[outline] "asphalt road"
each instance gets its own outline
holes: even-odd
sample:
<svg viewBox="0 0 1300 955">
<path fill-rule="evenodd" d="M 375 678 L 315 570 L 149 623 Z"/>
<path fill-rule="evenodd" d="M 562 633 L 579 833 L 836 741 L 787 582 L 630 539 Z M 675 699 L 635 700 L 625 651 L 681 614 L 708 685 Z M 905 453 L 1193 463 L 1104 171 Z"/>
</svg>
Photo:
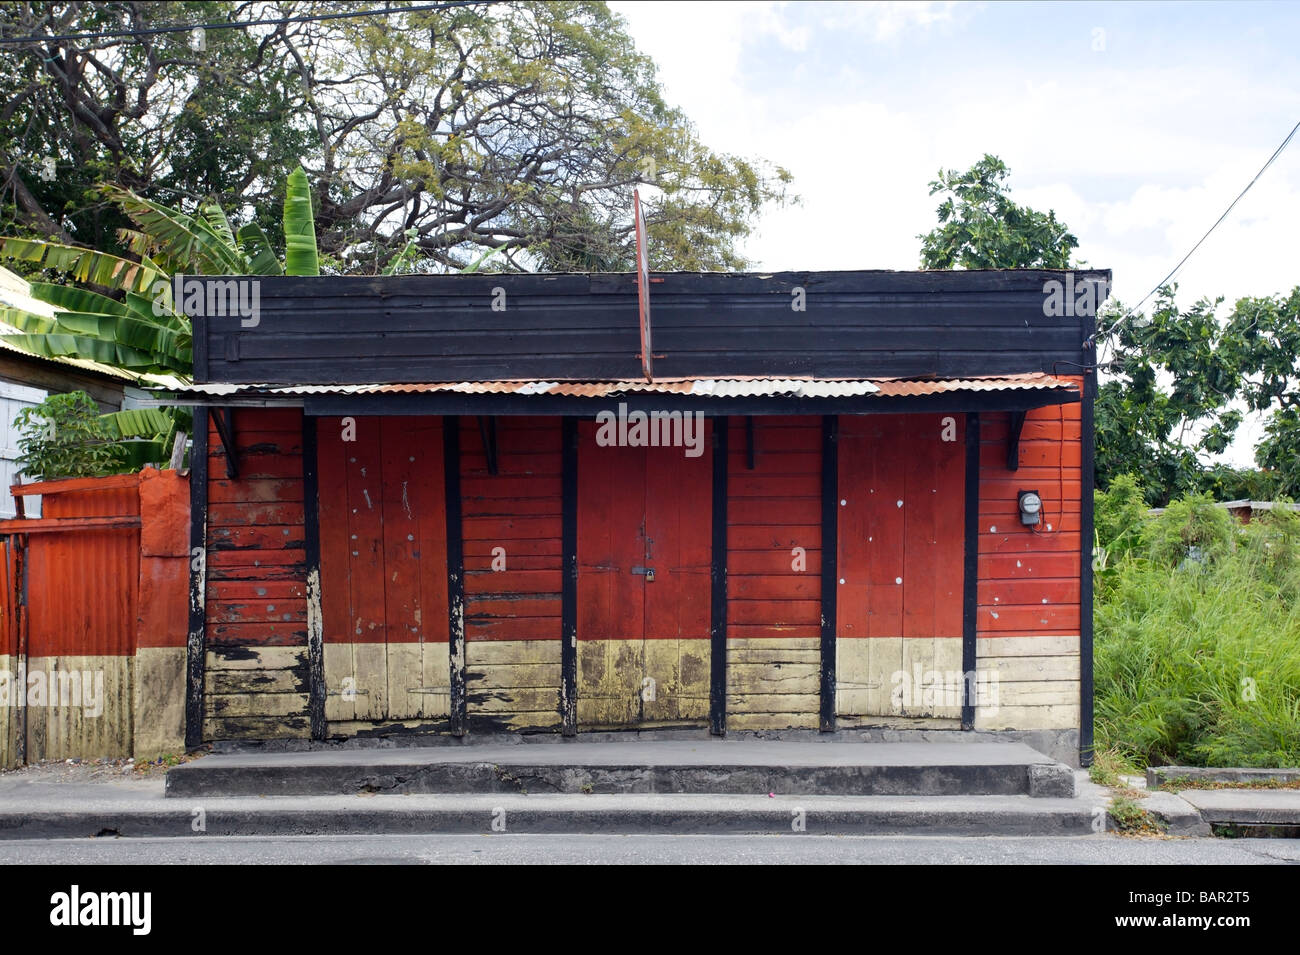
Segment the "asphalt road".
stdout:
<svg viewBox="0 0 1300 955">
<path fill-rule="evenodd" d="M 1300 840 L 1238 839 L 1140 839 L 1107 835 L 1059 838 L 979 837 L 899 837 L 782 835 L 778 836 L 550 835 L 485 834 L 481 835 L 423 835 L 150 838 L 0 841 L 0 864 L 263 864 L 746 864 L 1108 864 L 1167 865 L 1300 863 Z"/>
</svg>

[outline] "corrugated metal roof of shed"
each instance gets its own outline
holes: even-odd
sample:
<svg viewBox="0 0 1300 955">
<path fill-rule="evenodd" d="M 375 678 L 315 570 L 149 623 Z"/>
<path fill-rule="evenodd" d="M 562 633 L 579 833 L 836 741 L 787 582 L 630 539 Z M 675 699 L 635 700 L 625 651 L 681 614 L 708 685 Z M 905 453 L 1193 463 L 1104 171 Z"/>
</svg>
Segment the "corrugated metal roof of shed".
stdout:
<svg viewBox="0 0 1300 955">
<path fill-rule="evenodd" d="M 983 378 L 918 380 L 886 379 L 822 379 L 791 377 L 750 377 L 666 379 L 649 382 L 634 379 L 605 382 L 573 382 L 534 380 L 467 382 L 332 384 L 281 386 L 273 384 L 236 385 L 220 383 L 198 384 L 172 391 L 180 393 L 198 393 L 211 396 L 248 395 L 302 396 L 320 394 L 349 395 L 434 393 L 544 395 L 602 398 L 628 393 L 656 393 L 711 397 L 762 397 L 785 396 L 809 398 L 867 396 L 922 396 L 956 392 L 1075 389 L 1076 382 L 1040 373 Z"/>
</svg>

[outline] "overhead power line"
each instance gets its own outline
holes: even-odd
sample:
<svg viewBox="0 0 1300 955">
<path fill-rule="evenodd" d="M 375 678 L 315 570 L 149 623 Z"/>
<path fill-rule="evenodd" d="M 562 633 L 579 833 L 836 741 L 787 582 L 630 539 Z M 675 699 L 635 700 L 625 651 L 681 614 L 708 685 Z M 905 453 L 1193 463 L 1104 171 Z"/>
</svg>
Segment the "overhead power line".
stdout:
<svg viewBox="0 0 1300 955">
<path fill-rule="evenodd" d="M 1165 277 L 1159 282 L 1134 306 L 1127 311 L 1111 328 L 1108 337 L 1116 334 L 1127 320 L 1154 294 L 1161 288 L 1165 286 L 1213 232 L 1226 218 L 1232 210 L 1290 143 L 1300 126 L 1300 121 L 1291 130 L 1273 153 L 1251 180 L 1207 231 Z"/>
<path fill-rule="evenodd" d="M 400 7 L 386 7 L 355 11 L 242 21 L 224 21 L 155 27 L 136 30 L 107 31 L 57 35 L 32 35 L 16 37 L 0 37 L 0 45 L 15 45 L 32 43 L 121 38 L 191 32 L 195 30 L 243 29 L 254 26 L 270 26 L 407 13 L 438 11 L 470 6 L 491 6 L 502 0 L 446 0 L 446 2 L 419 4 Z"/>
</svg>

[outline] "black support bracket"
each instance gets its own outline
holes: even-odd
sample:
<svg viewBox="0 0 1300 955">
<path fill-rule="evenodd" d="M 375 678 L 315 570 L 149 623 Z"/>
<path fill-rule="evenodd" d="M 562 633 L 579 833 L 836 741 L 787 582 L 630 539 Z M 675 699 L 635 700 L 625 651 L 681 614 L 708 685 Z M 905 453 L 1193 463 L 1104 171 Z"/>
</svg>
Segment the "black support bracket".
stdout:
<svg viewBox="0 0 1300 955">
<path fill-rule="evenodd" d="M 233 408 L 217 408 L 212 410 L 212 417 L 220 439 L 226 458 L 226 473 L 228 479 L 237 479 L 239 475 L 239 461 L 234 439 Z"/>
<path fill-rule="evenodd" d="M 478 420 L 479 429 L 489 474 L 494 475 L 498 474 L 498 455 L 497 422 L 496 416 L 490 415 L 479 415 Z"/>
<path fill-rule="evenodd" d="M 1020 440 L 1027 412 L 1021 410 L 1010 412 L 1010 428 L 1008 437 L 1006 466 L 1009 471 L 1017 471 L 1019 467 Z"/>
</svg>

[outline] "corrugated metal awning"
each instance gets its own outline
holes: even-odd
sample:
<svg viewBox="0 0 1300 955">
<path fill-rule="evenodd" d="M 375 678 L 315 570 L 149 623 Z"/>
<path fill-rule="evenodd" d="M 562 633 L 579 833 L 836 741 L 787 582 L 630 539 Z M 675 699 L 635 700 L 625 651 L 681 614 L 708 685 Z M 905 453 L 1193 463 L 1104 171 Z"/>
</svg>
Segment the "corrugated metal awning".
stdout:
<svg viewBox="0 0 1300 955">
<path fill-rule="evenodd" d="M 283 386 L 272 384 L 197 384 L 170 390 L 177 394 L 193 394 L 214 397 L 285 397 L 319 395 L 367 395 L 432 393 L 534 395 L 594 398 L 609 398 L 624 394 L 643 393 L 720 398 L 771 397 L 808 398 L 927 396 L 961 392 L 1076 389 L 1076 382 L 1040 373 L 996 377 L 957 379 L 822 379 L 791 377 L 745 377 L 693 379 L 666 379 L 649 382 L 635 379 L 605 382 L 571 382 L 535 380 L 415 383 L 330 384 Z"/>
</svg>

